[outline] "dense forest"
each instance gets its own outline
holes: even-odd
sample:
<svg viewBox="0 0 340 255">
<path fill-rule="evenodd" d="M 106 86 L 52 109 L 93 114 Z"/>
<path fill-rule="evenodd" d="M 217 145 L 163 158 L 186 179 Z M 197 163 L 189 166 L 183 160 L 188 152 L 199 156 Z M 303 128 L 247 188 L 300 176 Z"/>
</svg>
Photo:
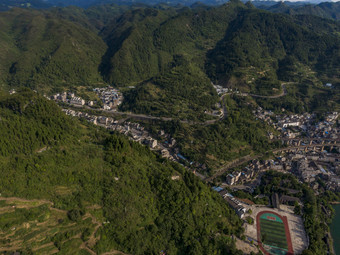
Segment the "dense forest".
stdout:
<svg viewBox="0 0 340 255">
<path fill-rule="evenodd" d="M 323 93 L 322 88 L 325 83 L 339 84 L 340 52 L 339 23 L 333 20 L 305 14 L 278 14 L 254 8 L 251 4 L 244 4 L 238 0 L 234 0 L 220 6 L 212 7 L 197 4 L 191 7 L 157 5 L 153 7 L 133 5 L 99 5 L 84 9 L 77 7 L 56 7 L 44 10 L 29 10 L 14 8 L 7 12 L 0 12 L 1 35 L 0 66 L 2 87 L 27 86 L 48 93 L 55 90 L 77 86 L 97 86 L 108 83 L 125 88 L 130 87 L 122 109 L 163 116 L 176 116 L 182 119 L 191 118 L 196 114 L 203 116 L 205 110 L 213 109 L 218 100 L 212 89 L 211 82 L 256 94 L 271 95 L 278 93 L 281 83 L 289 82 L 299 90 L 307 85 L 316 97 L 321 94 L 326 95 L 326 99 L 338 108 L 334 93 Z M 294 99 L 302 108 L 313 110 L 321 107 L 311 99 L 305 100 Z M 296 106 L 289 109 L 295 112 Z"/>
<path fill-rule="evenodd" d="M 302 113 L 308 111 L 339 111 L 340 57 L 340 26 L 336 12 L 337 5 L 326 4 L 315 6 L 285 6 L 281 4 L 261 10 L 237 0 L 218 6 L 208 6 L 198 3 L 192 6 L 159 4 L 154 6 L 135 4 L 119 5 L 115 3 L 93 6 L 88 2 L 87 9 L 74 6 L 46 8 L 48 4 L 64 6 L 65 1 L 15 1 L 0 4 L 0 26 L 0 208 L 3 213 L 0 222 L 0 246 L 15 248 L 18 243 L 23 254 L 33 254 L 39 246 L 51 245 L 50 249 L 66 254 L 88 254 L 84 246 L 96 252 L 120 251 L 131 254 L 190 254 L 243 254 L 235 247 L 235 237 L 244 238 L 240 219 L 221 197 L 181 165 L 164 159 L 140 144 L 129 141 L 126 137 L 65 115 L 55 103 L 41 95 L 79 88 L 83 91 L 102 86 L 113 85 L 123 91 L 124 99 L 118 110 L 172 118 L 168 121 L 156 121 L 142 124 L 156 137 L 161 129 L 177 141 L 178 149 L 183 155 L 202 169 L 209 175 L 220 166 L 245 155 L 262 155 L 274 147 L 283 146 L 278 142 L 270 142 L 267 134 L 275 131 L 265 123 L 255 118 L 252 111 L 258 106 L 278 112 L 284 108 L 286 112 Z M 336 198 L 335 194 L 325 192 L 325 198 L 315 197 L 310 188 L 285 175 L 270 173 L 263 176 L 263 184 L 254 192 L 269 195 L 274 191 L 281 191 L 282 182 L 288 187 L 302 190 L 298 197 L 304 201 L 303 215 L 307 232 L 310 238 L 310 247 L 303 254 L 322 254 L 326 249 L 325 236 L 328 220 L 317 205 L 328 206 L 328 200 Z M 219 98 L 214 88 L 215 83 L 241 92 L 267 96 L 276 95 L 284 90 L 287 95 L 279 98 L 242 97 L 236 92 Z M 218 118 L 206 113 L 223 108 L 225 114 L 217 121 L 207 122 Z M 10 96 L 7 91 L 13 88 L 18 92 Z M 325 87 L 324 83 L 332 83 L 332 88 Z M 74 4 L 80 6 L 80 1 L 74 0 Z M 28 199 L 14 203 L 15 199 Z M 83 245 L 89 238 L 92 243 Z M 47 223 L 54 227 L 46 229 Z"/>
<path fill-rule="evenodd" d="M 297 14 L 311 15 L 318 16 L 324 18 L 338 20 L 340 19 L 340 3 L 338 2 L 327 2 L 321 3 L 317 5 L 309 4 L 307 4 L 292 6 L 288 4 L 290 3 L 280 2 L 279 3 L 268 6 L 267 6 L 262 5 L 261 7 L 259 3 L 259 8 L 262 8 L 270 11 L 276 13 L 283 13 L 291 15 L 299 15 Z"/>
<path fill-rule="evenodd" d="M 0 95 L 0 128 L 1 132 L 0 145 L 1 150 L 0 183 L 2 196 L 11 197 L 16 196 L 29 199 L 45 199 L 53 202 L 55 208 L 69 211 L 69 218 L 76 221 L 78 216 L 87 213 L 91 205 L 97 205 L 105 221 L 111 223 L 102 226 L 96 233 L 100 237 L 93 249 L 99 253 L 115 249 L 134 254 L 158 254 L 162 250 L 166 250 L 167 254 L 240 254 L 236 251 L 231 235 L 242 235 L 241 223 L 233 210 L 228 207 L 221 197 L 180 165 L 166 161 L 153 153 L 146 147 L 130 141 L 120 135 L 102 130 L 64 115 L 54 103 L 29 90 L 25 89 L 13 95 Z M 62 250 L 62 233 L 56 233 L 45 238 L 54 241 L 58 248 Z M 31 215 L 21 214 L 29 220 L 46 207 L 42 207 Z M 171 176 L 178 176 L 180 179 L 172 180 Z M 7 242 L 0 237 L 0 243 Z M 8 224 L 15 224 L 17 220 Z M 6 225 L 6 229 L 12 225 Z"/>
</svg>

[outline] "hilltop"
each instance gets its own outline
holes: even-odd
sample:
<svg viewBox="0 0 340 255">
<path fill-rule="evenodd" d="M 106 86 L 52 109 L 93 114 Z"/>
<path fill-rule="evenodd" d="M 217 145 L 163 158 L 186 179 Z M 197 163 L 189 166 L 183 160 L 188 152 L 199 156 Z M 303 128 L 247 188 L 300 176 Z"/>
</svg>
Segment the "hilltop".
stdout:
<svg viewBox="0 0 340 255">
<path fill-rule="evenodd" d="M 254 8 L 254 6 L 235 0 L 217 7 L 208 7 L 198 3 L 191 8 L 155 6 L 156 7 L 105 5 L 92 7 L 86 10 L 78 7 L 54 8 L 45 11 L 17 9 L 0 13 L 0 22 L 4 28 L 1 32 L 0 69 L 2 86 L 9 87 L 23 85 L 43 91 L 59 90 L 64 87 L 91 86 L 107 83 L 122 87 L 135 86 L 136 88 L 128 92 L 122 109 L 137 112 L 165 116 L 194 119 L 203 114 L 205 110 L 212 110 L 218 99 L 210 82 L 256 94 L 271 95 L 280 92 L 282 82 L 295 82 L 297 88 L 308 85 L 316 94 L 320 93 L 324 83 L 339 84 L 339 65 L 340 25 L 335 21 L 310 15 L 294 15 L 276 14 Z M 305 109 L 313 108 L 313 104 L 306 102 L 302 105 Z"/>
<path fill-rule="evenodd" d="M 289 3 L 282 2 L 275 4 L 274 4 L 270 6 L 265 6 L 258 4 L 259 8 L 265 9 L 276 13 L 284 13 L 292 15 L 309 15 L 318 16 L 324 18 L 338 20 L 340 19 L 340 2 L 326 2 L 320 3 L 316 5 L 312 4 L 305 4 L 293 6 L 288 4 Z"/>
<path fill-rule="evenodd" d="M 7 85 L 12 87 L 23 85 L 40 90 L 47 90 L 52 87 L 56 87 L 66 85 L 73 85 L 98 83 L 103 81 L 98 70 L 101 58 L 105 51 L 106 45 L 97 34 L 81 26 L 64 19 L 60 19 L 48 12 L 32 10 L 17 9 L 13 9 L 8 12 L 4 12 L 0 14 L 1 33 L 0 42 L 1 47 L 0 52 L 0 57 L 1 61 L 0 68 L 2 86 Z"/>
</svg>

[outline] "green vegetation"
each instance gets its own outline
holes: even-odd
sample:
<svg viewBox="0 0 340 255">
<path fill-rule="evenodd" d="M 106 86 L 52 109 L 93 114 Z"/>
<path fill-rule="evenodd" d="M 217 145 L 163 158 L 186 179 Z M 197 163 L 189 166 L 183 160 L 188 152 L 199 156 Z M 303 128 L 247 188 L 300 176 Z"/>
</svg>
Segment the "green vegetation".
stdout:
<svg viewBox="0 0 340 255">
<path fill-rule="evenodd" d="M 21 85 L 25 85 L 43 91 L 47 91 L 51 88 L 60 86 L 65 87 L 72 85 L 87 85 L 103 81 L 98 71 L 98 67 L 106 47 L 104 42 L 95 33 L 67 20 L 59 19 L 47 12 L 19 9 L 14 9 L 8 12 L 0 13 L 0 23 L 2 28 L 0 39 L 0 58 L 1 86 L 8 85 L 13 87 Z"/>
<path fill-rule="evenodd" d="M 209 79 L 200 70 L 193 66 L 180 66 L 172 68 L 170 72 L 155 78 L 145 84 L 140 84 L 136 90 L 131 90 L 124 94 L 124 102 L 121 109 L 125 111 L 130 111 L 140 113 L 144 113 L 161 116 L 175 117 L 181 119 L 197 120 L 198 119 L 205 119 L 209 116 L 203 113 L 205 110 L 213 108 L 218 99 L 215 91 L 211 85 Z"/>
<path fill-rule="evenodd" d="M 50 7 L 50 5 L 44 1 L 40 0 L 2 0 L 0 4 L 0 11 L 6 11 L 13 7 L 28 8 L 34 8 L 38 9 L 42 8 L 46 8 Z"/>
<path fill-rule="evenodd" d="M 7 245 L 22 240 L 21 249 L 33 250 L 39 246 L 43 255 L 56 249 L 62 253 L 85 254 L 79 247 L 89 240 L 88 248 L 100 253 L 115 249 L 134 254 L 157 254 L 163 249 L 169 254 L 237 254 L 231 235 L 242 236 L 241 221 L 221 198 L 179 165 L 164 160 L 147 149 L 120 136 L 63 115 L 55 104 L 44 99 L 38 93 L 50 93 L 70 89 L 87 99 L 96 99 L 90 88 L 108 83 L 121 87 L 125 97 L 121 110 L 173 118 L 172 121 L 151 123 L 148 128 L 153 134 L 162 129 L 175 138 L 182 154 L 212 175 L 213 169 L 242 156 L 263 153 L 279 144 L 269 142 L 266 136 L 272 129 L 254 118 L 252 110 L 257 104 L 265 108 L 280 111 L 282 107 L 291 112 L 339 110 L 339 89 L 340 25 L 336 22 L 312 16 L 275 14 L 255 9 L 252 5 L 233 0 L 219 7 L 172 8 L 167 6 L 147 7 L 106 5 L 85 10 L 73 7 L 44 10 L 13 9 L 0 13 L 0 86 L 2 90 L 21 87 L 35 88 L 37 93 L 23 89 L 11 96 L 0 92 L 0 180 L 1 194 L 6 197 L 15 196 L 30 199 L 45 199 L 45 205 L 38 204 L 4 213 L 3 229 L 7 231 L 19 227 L 16 239 L 1 232 L 1 242 Z M 323 198 L 315 197 L 311 190 L 290 177 L 268 176 L 273 181 L 255 191 L 268 195 L 282 188 L 281 178 L 285 187 L 301 189 L 299 196 L 305 203 L 303 208 L 296 207 L 296 212 L 303 215 L 311 243 L 306 253 L 322 254 L 327 249 L 324 240 L 328 220 L 317 205 L 328 207 L 328 201 L 337 196 L 327 192 Z M 221 105 L 226 111 L 223 119 L 216 122 L 204 122 L 213 118 L 204 111 L 217 110 L 219 99 L 210 81 L 254 94 L 276 95 L 282 92 L 281 84 L 286 82 L 287 96 L 274 99 L 249 98 L 226 95 Z M 57 208 L 63 211 L 63 216 L 51 222 L 58 227 L 48 231 L 36 225 L 28 234 L 20 226 L 36 218 L 43 223 Z M 41 243 L 33 247 L 31 240 L 36 237 L 42 242 L 51 242 L 51 246 L 43 247 Z M 170 180 L 172 175 L 181 175 L 180 180 Z M 327 82 L 333 83 L 332 89 L 322 86 Z M 89 216 L 93 224 L 82 225 Z M 64 221 L 67 229 L 57 229 Z M 48 239 L 39 239 L 43 232 Z M 264 199 L 258 203 L 268 202 Z"/>
<path fill-rule="evenodd" d="M 313 16 L 292 16 L 262 11 L 236 0 L 218 7 L 197 6 L 192 8 L 155 7 L 114 5 L 94 6 L 85 10 L 77 7 L 57 8 L 41 11 L 34 10 L 14 9 L 0 14 L 0 23 L 2 27 L 0 43 L 0 66 L 1 78 L 0 83 L 2 87 L 25 85 L 45 92 L 58 91 L 65 88 L 100 86 L 105 82 L 124 87 L 132 85 L 137 87 L 128 92 L 122 109 L 161 116 L 173 116 L 183 119 L 205 119 L 204 110 L 213 110 L 217 99 L 209 80 L 255 94 L 268 95 L 278 95 L 281 91 L 280 82 L 295 82 L 300 95 L 295 92 L 289 92 L 288 102 L 280 102 L 289 105 L 292 111 L 325 109 L 318 99 L 320 95 L 338 108 L 337 90 L 326 90 L 321 86 L 327 82 L 339 84 L 339 63 L 340 27 L 337 22 Z"/>
<path fill-rule="evenodd" d="M 278 78 L 283 81 L 290 81 L 292 74 L 287 69 L 299 70 L 292 67 L 295 65 L 305 65 L 317 72 L 317 77 L 325 82 L 325 77 L 338 83 L 340 78 L 335 75 L 339 70 L 338 60 L 339 54 L 340 37 L 331 33 L 318 32 L 317 28 L 323 25 L 324 20 L 318 25 L 315 23 L 312 29 L 303 24 L 304 20 L 300 20 L 300 25 L 297 25 L 293 18 L 283 15 L 273 14 L 252 9 L 248 10 L 244 10 L 231 24 L 227 30 L 225 36 L 208 55 L 207 69 L 209 74 L 212 78 L 229 84 L 235 86 L 242 81 L 244 86 L 254 86 L 257 91 L 263 90 L 269 94 L 270 82 L 273 88 L 278 88 L 277 84 Z M 339 25 L 335 23 L 332 32 L 339 31 Z M 254 74 L 254 70 L 258 75 L 249 75 L 249 72 Z M 330 49 L 326 52 L 322 50 L 326 48 Z M 270 94 L 275 94 L 272 90 Z"/>
<path fill-rule="evenodd" d="M 300 192 L 294 195 L 299 198 L 303 203 L 303 207 L 295 210 L 300 213 L 301 213 L 304 220 L 304 225 L 306 232 L 309 237 L 310 243 L 308 248 L 302 254 L 306 255 L 315 254 L 327 254 L 328 252 L 327 240 L 328 240 L 327 234 L 329 231 L 329 227 L 332 217 L 333 209 L 329 202 L 334 201 L 338 201 L 340 195 L 329 191 L 324 191 L 318 196 L 315 195 L 313 190 L 306 184 L 301 184 L 293 175 L 280 173 L 278 172 L 270 171 L 265 173 L 262 177 L 260 186 L 256 188 L 254 194 L 265 194 L 269 196 L 273 193 L 287 194 L 287 189 L 291 189 L 300 190 Z M 325 209 L 328 213 L 325 213 Z"/>
<path fill-rule="evenodd" d="M 22 155 L 27 155 L 35 152 L 41 149 L 56 145 L 61 141 L 65 139 L 66 140 L 71 136 L 75 135 L 75 130 L 71 127 L 74 124 L 72 120 L 65 118 L 64 114 L 56 107 L 54 102 L 47 101 L 31 91 L 24 88 L 21 93 L 17 93 L 9 97 L 5 95 L 0 96 L 0 116 L 1 114 L 0 129 L 2 135 L 0 139 L 0 156 L 8 156 L 17 154 Z M 53 115 L 53 119 L 48 118 Z"/>
<path fill-rule="evenodd" d="M 281 2 L 277 4 L 264 9 L 277 13 L 285 13 L 291 15 L 298 16 L 296 15 L 307 16 L 317 16 L 328 19 L 333 19 L 338 21 L 340 18 L 340 6 L 339 2 L 324 2 L 317 5 L 308 4 L 300 6 L 289 6 L 284 3 L 285 2 Z"/>
<path fill-rule="evenodd" d="M 254 223 L 254 219 L 252 217 L 248 216 L 246 218 L 246 222 L 249 224 L 253 225 Z"/>
<path fill-rule="evenodd" d="M 262 122 L 255 119 L 252 113 L 252 107 L 245 98 L 234 96 L 225 96 L 224 102 L 227 113 L 226 118 L 209 125 L 199 124 L 192 125 L 176 120 L 149 124 L 145 123 L 144 124 L 154 136 L 158 136 L 158 130 L 163 130 L 176 140 L 182 154 L 191 161 L 199 162 L 207 167 L 209 174 L 214 173 L 210 170 L 218 168 L 221 165 L 231 161 L 236 158 L 255 153 L 263 153 L 271 148 L 278 146 L 276 143 L 270 143 L 267 137 L 267 132 L 273 132 L 272 128 Z"/>
<path fill-rule="evenodd" d="M 46 201 L 40 200 L 27 200 L 23 203 L 21 199 L 3 198 L 2 202 L 6 202 L 1 211 L 1 230 L 0 235 L 1 251 L 19 251 L 25 254 L 45 254 L 59 251 L 63 254 L 80 254 L 85 251 L 79 247 L 83 242 L 76 236 L 83 235 L 87 233 L 94 234 L 96 223 L 92 222 L 92 216 L 88 215 L 84 216 L 75 226 L 73 222 L 68 220 L 66 216 L 66 211 L 58 210 L 51 207 Z"/>
<path fill-rule="evenodd" d="M 30 205 L 31 209 L 16 209 L 20 217 L 9 214 L 1 222 L 8 230 L 14 227 L 21 229 L 22 224 L 29 223 L 34 219 L 43 222 L 56 211 L 53 207 L 63 210 L 63 217 L 59 217 L 61 226 L 70 224 L 75 227 L 61 228 L 57 225 L 46 229 L 37 224 L 35 228 L 27 230 L 32 236 L 26 237 L 18 232 L 17 239 L 8 239 L 6 246 L 12 246 L 14 240 L 25 240 L 19 249 L 26 249 L 43 247 L 47 249 L 57 249 L 62 253 L 70 253 L 74 254 L 80 250 L 79 246 L 95 232 L 95 239 L 88 247 L 100 253 L 114 249 L 136 254 L 157 254 L 164 249 L 169 254 L 237 254 L 231 235 L 241 236 L 242 232 L 240 220 L 217 193 L 212 191 L 196 177 L 179 165 L 160 158 L 151 152 L 147 148 L 116 134 L 109 134 L 105 131 L 63 115 L 55 104 L 28 90 L 24 90 L 10 96 L 3 95 L 0 101 L 1 125 L 6 122 L 13 133 L 9 139 L 18 139 L 9 149 L 1 153 L 0 182 L 2 196 L 49 200 L 49 206 Z M 31 132 L 24 122 L 37 121 L 36 126 L 29 127 L 36 129 L 35 137 L 31 138 Z M 84 220 L 91 214 L 93 226 Z M 170 180 L 174 174 L 181 176 L 180 180 Z M 38 244 L 32 245 L 31 238 L 39 239 Z M 53 242 L 49 247 L 42 246 L 44 242 Z M 1 148 L 8 141 L 3 136 Z M 94 231 L 94 225 L 103 225 Z M 32 144 L 31 150 L 25 144 Z M 0 234 L 7 237 L 8 232 Z M 42 147 L 47 150 L 36 150 Z M 39 235 L 46 237 L 40 240 Z M 0 130 L 5 131 L 6 125 Z"/>
<path fill-rule="evenodd" d="M 261 218 L 260 219 L 260 227 L 262 242 L 267 245 L 269 245 L 283 249 L 288 250 L 288 247 L 285 232 L 284 224 L 281 222 L 277 222 Z"/>
<path fill-rule="evenodd" d="M 191 84 L 206 83 L 205 73 L 216 83 L 238 88 L 246 92 L 263 95 L 276 95 L 282 92 L 280 83 L 294 81 L 302 96 L 291 95 L 289 90 L 288 104 L 298 105 L 289 108 L 293 110 L 323 108 L 316 105 L 318 95 L 324 96 L 337 106 L 337 92 L 325 91 L 322 85 L 328 82 L 339 84 L 339 66 L 337 60 L 339 56 L 339 23 L 314 17 L 292 17 L 284 15 L 273 14 L 248 7 L 237 1 L 234 1 L 222 6 L 208 9 L 204 8 L 178 11 L 170 10 L 165 11 L 146 9 L 128 12 L 106 27 L 101 34 L 110 46 L 104 58 L 101 70 L 107 80 L 118 85 L 137 84 L 137 88 L 128 93 L 123 109 L 164 116 L 178 116 L 191 118 L 191 114 L 181 102 L 198 97 L 192 92 L 201 91 Z M 189 81 L 178 86 L 178 71 L 193 73 Z M 180 102 L 171 98 L 178 96 L 174 92 L 183 90 L 191 94 L 183 93 Z M 195 105 L 190 106 L 201 116 L 203 111 Z M 184 111 L 184 115 L 179 114 L 179 110 Z M 309 98 L 302 101 L 301 96 Z M 156 83 L 159 79 L 161 84 Z"/>
</svg>

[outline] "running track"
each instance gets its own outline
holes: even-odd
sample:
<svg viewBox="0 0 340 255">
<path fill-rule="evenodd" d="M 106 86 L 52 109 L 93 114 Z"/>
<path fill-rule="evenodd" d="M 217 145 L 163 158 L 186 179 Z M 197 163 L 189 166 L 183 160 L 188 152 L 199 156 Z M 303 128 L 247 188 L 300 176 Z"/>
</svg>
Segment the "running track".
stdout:
<svg viewBox="0 0 340 255">
<path fill-rule="evenodd" d="M 286 255 L 294 255 L 292 243 L 288 225 L 288 221 L 286 216 L 282 216 L 272 211 L 261 211 L 263 212 L 259 212 L 256 217 L 257 231 L 257 237 L 259 246 L 262 252 L 266 255 L 272 255 L 265 250 L 263 246 L 261 241 L 260 224 L 260 217 L 262 214 L 269 213 L 273 214 L 277 216 L 282 220 L 284 225 L 287 243 L 288 247 L 288 253 L 287 251 Z"/>
</svg>

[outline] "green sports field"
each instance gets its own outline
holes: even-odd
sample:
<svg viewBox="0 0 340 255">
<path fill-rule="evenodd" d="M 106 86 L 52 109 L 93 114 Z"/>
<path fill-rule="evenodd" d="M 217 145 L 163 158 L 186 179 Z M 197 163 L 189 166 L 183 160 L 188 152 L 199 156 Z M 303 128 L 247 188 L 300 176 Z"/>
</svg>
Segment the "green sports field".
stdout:
<svg viewBox="0 0 340 255">
<path fill-rule="evenodd" d="M 284 224 L 280 218 L 273 214 L 269 213 L 266 213 L 260 216 L 260 225 L 261 239 L 264 245 L 268 247 L 267 248 L 266 250 L 269 248 L 271 254 L 284 254 L 288 251 L 288 247 L 285 230 Z"/>
</svg>

